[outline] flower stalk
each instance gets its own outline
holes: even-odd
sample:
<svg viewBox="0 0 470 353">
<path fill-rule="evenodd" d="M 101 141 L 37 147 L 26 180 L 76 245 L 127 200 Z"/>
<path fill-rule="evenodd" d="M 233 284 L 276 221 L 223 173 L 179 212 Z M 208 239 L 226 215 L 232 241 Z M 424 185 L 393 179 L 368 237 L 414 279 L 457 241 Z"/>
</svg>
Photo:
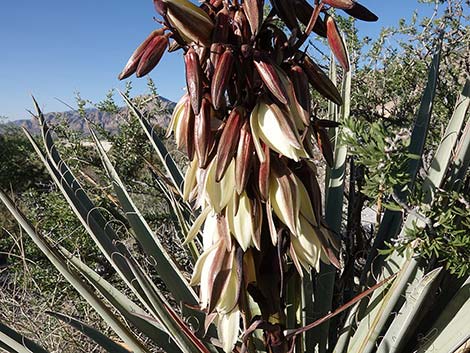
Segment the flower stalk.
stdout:
<svg viewBox="0 0 470 353">
<path fill-rule="evenodd" d="M 230 2 L 211 0 L 197 6 L 186 0 L 154 0 L 155 8 L 162 17 L 165 26 L 155 32 L 135 51 L 119 78 L 128 77 L 134 71 L 141 77 L 161 57 L 164 39 L 172 39 L 171 49 L 180 48 L 184 51 L 187 92 L 176 106 L 169 129 L 175 136 L 178 147 L 185 149 L 191 162 L 185 178 L 184 198 L 203 211 L 189 232 L 187 242 L 202 232 L 203 252 L 195 266 L 191 284 L 199 286 L 200 309 L 206 312 L 206 327 L 214 321 L 224 351 L 231 352 L 239 338 L 240 320 L 245 331 L 258 319 L 264 332 L 264 342 L 269 352 L 287 352 L 291 345 L 284 333 L 286 326 L 286 276 L 292 271 L 302 278 L 304 271 L 319 270 L 320 261 L 338 266 L 338 241 L 322 219 L 321 197 L 313 161 L 316 140 L 330 164 L 332 150 L 325 128 L 334 126 L 316 118 L 313 113 L 310 86 L 334 103 L 341 104 L 341 96 L 333 83 L 311 57 L 299 50 L 311 31 L 327 38 L 333 52 L 345 71 L 349 71 L 349 62 L 343 41 L 329 9 L 333 7 L 349 11 L 355 8 L 357 3 L 352 1 L 323 1 L 311 6 L 305 1 L 271 1 L 271 14 L 264 19 L 262 15 L 264 0 L 249 0 Z M 135 63 L 148 57 L 154 58 L 143 69 Z M 286 35 L 283 25 L 290 29 L 290 37 Z M 301 31 L 300 22 L 308 27 Z"/>
</svg>

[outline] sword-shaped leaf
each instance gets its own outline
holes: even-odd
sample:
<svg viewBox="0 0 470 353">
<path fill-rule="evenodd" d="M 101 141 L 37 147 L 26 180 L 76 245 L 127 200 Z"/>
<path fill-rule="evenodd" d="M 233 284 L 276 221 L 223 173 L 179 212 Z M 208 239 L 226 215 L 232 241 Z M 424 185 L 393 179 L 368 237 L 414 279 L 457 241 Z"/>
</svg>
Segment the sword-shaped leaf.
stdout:
<svg viewBox="0 0 470 353">
<path fill-rule="evenodd" d="M 140 212 L 135 205 L 109 159 L 94 131 L 90 129 L 91 136 L 92 136 L 105 169 L 112 182 L 113 187 L 134 234 L 149 258 L 154 260 L 156 265 L 155 268 L 158 274 L 178 302 L 182 301 L 188 304 L 194 305 L 197 304 L 197 297 L 169 255 Z"/>
<path fill-rule="evenodd" d="M 167 332 L 160 322 L 146 320 L 141 317 L 149 314 L 145 311 L 107 281 L 90 268 L 77 257 L 68 252 L 65 248 L 58 246 L 58 250 L 91 285 L 116 308 L 126 321 L 133 325 L 144 334 L 159 344 L 159 346 L 169 353 L 181 353 L 181 351 Z"/>
<path fill-rule="evenodd" d="M 31 340 L 25 337 L 16 331 L 0 322 L 0 348 L 4 349 L 8 352 L 13 353 L 49 353 L 44 349 L 40 346 Z"/>
<path fill-rule="evenodd" d="M 19 209 L 16 207 L 8 196 L 0 190 L 0 198 L 10 212 L 17 221 L 38 247 L 64 277 L 97 312 L 125 343 L 129 345 L 134 352 L 148 352 L 146 350 L 132 332 L 128 330 L 95 294 L 92 289 L 84 284 L 76 273 L 69 268 L 65 260 L 58 251 L 51 247 L 47 242 L 40 234 L 36 232 L 32 226 Z"/>
<path fill-rule="evenodd" d="M 451 162 L 452 154 L 458 138 L 463 126 L 468 109 L 470 105 L 470 80 L 467 80 L 464 88 L 456 103 L 456 105 L 452 116 L 447 126 L 446 130 L 432 161 L 426 178 L 423 183 L 424 202 L 429 204 L 432 199 L 436 189 L 440 187 L 444 180 L 445 175 Z"/>
<path fill-rule="evenodd" d="M 163 143 L 158 136 L 157 132 L 153 129 L 149 123 L 143 115 L 126 95 L 120 92 L 122 97 L 129 108 L 134 114 L 138 119 L 148 138 L 158 155 L 162 163 L 169 175 L 175 186 L 182 194 L 183 186 L 183 177 L 181 172 L 175 162 L 171 156 Z"/>
<path fill-rule="evenodd" d="M 125 344 L 116 342 L 98 330 L 70 316 L 64 315 L 58 312 L 46 311 L 46 315 L 47 314 L 56 318 L 66 323 L 81 332 L 100 346 L 109 352 L 124 353 L 132 353 L 132 351 L 126 348 Z"/>
</svg>

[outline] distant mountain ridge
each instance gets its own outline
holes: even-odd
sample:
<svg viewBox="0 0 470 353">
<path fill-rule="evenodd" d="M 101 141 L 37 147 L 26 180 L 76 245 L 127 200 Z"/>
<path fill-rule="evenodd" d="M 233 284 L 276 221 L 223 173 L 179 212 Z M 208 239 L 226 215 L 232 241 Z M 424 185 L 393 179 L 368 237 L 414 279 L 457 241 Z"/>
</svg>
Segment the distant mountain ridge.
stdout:
<svg viewBox="0 0 470 353">
<path fill-rule="evenodd" d="M 92 122 L 98 124 L 111 133 L 118 133 L 120 122 L 120 116 L 124 115 L 129 109 L 126 107 L 121 107 L 117 113 L 104 112 L 96 108 L 89 108 L 85 109 L 87 119 Z M 88 130 L 86 120 L 82 117 L 78 111 L 71 110 L 69 111 L 44 113 L 45 118 L 48 123 L 53 124 L 58 121 L 64 119 L 72 130 L 88 134 Z M 6 122 L 3 127 L 14 126 L 22 126 L 24 127 L 33 134 L 38 134 L 40 131 L 38 123 L 34 117 L 30 119 L 24 119 Z M 170 119 L 171 113 L 168 114 L 150 115 L 151 123 L 164 127 L 168 125 Z M 165 109 L 170 112 L 174 109 L 175 103 L 164 98 L 160 98 Z M 156 107 L 150 103 L 146 109 L 147 112 Z M 2 131 L 2 124 L 0 124 L 0 134 Z"/>
</svg>

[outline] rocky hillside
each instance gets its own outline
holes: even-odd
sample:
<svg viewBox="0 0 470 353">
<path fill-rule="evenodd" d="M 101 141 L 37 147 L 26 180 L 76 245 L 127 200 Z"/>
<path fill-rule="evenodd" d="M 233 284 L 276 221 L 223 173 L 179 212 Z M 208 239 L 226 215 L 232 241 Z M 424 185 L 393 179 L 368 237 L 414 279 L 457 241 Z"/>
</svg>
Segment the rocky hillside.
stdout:
<svg viewBox="0 0 470 353">
<path fill-rule="evenodd" d="M 105 128 L 108 132 L 115 133 L 118 131 L 121 119 L 127 114 L 128 108 L 123 106 L 117 113 L 104 112 L 94 108 L 85 109 L 86 115 L 86 119 Z M 52 112 L 44 114 L 47 122 L 53 125 L 65 120 L 72 130 L 81 132 L 87 135 L 88 131 L 86 121 L 78 111 L 67 111 L 63 112 Z M 161 97 L 163 106 L 167 113 L 153 113 L 157 110 L 150 103 L 146 108 L 145 114 L 150 117 L 152 123 L 164 127 L 169 123 L 170 113 L 176 104 Z M 31 133 L 36 134 L 40 132 L 36 118 L 12 121 L 0 126 L 0 134 L 7 126 L 23 126 L 28 129 Z"/>
</svg>

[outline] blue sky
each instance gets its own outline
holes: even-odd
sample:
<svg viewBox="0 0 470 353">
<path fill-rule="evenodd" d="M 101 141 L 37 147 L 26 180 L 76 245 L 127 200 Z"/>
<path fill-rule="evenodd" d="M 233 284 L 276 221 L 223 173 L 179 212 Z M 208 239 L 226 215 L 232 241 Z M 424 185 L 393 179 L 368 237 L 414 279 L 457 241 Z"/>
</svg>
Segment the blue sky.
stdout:
<svg viewBox="0 0 470 353">
<path fill-rule="evenodd" d="M 17 0 L 3 2 L 0 15 L 0 115 L 13 119 L 30 118 L 26 110 L 32 108 L 30 94 L 35 95 L 45 112 L 68 110 L 57 98 L 75 107 L 74 93 L 79 91 L 83 98 L 99 102 L 111 88 L 124 89 L 124 83 L 117 80 L 117 76 L 133 51 L 157 25 L 152 19 L 155 14 L 152 0 L 87 0 L 75 1 L 53 0 Z M 416 8 L 429 13 L 429 6 L 420 5 L 414 0 L 363 0 L 359 1 L 379 16 L 379 23 L 361 23 L 360 32 L 371 37 L 377 35 L 382 27 L 396 24 L 400 18 L 408 18 Z M 161 95 L 175 101 L 182 95 L 185 84 L 180 53 L 167 53 L 160 64 L 150 75 L 154 80 Z M 146 79 L 131 78 L 134 89 L 132 94 L 138 94 L 145 91 Z"/>
</svg>

